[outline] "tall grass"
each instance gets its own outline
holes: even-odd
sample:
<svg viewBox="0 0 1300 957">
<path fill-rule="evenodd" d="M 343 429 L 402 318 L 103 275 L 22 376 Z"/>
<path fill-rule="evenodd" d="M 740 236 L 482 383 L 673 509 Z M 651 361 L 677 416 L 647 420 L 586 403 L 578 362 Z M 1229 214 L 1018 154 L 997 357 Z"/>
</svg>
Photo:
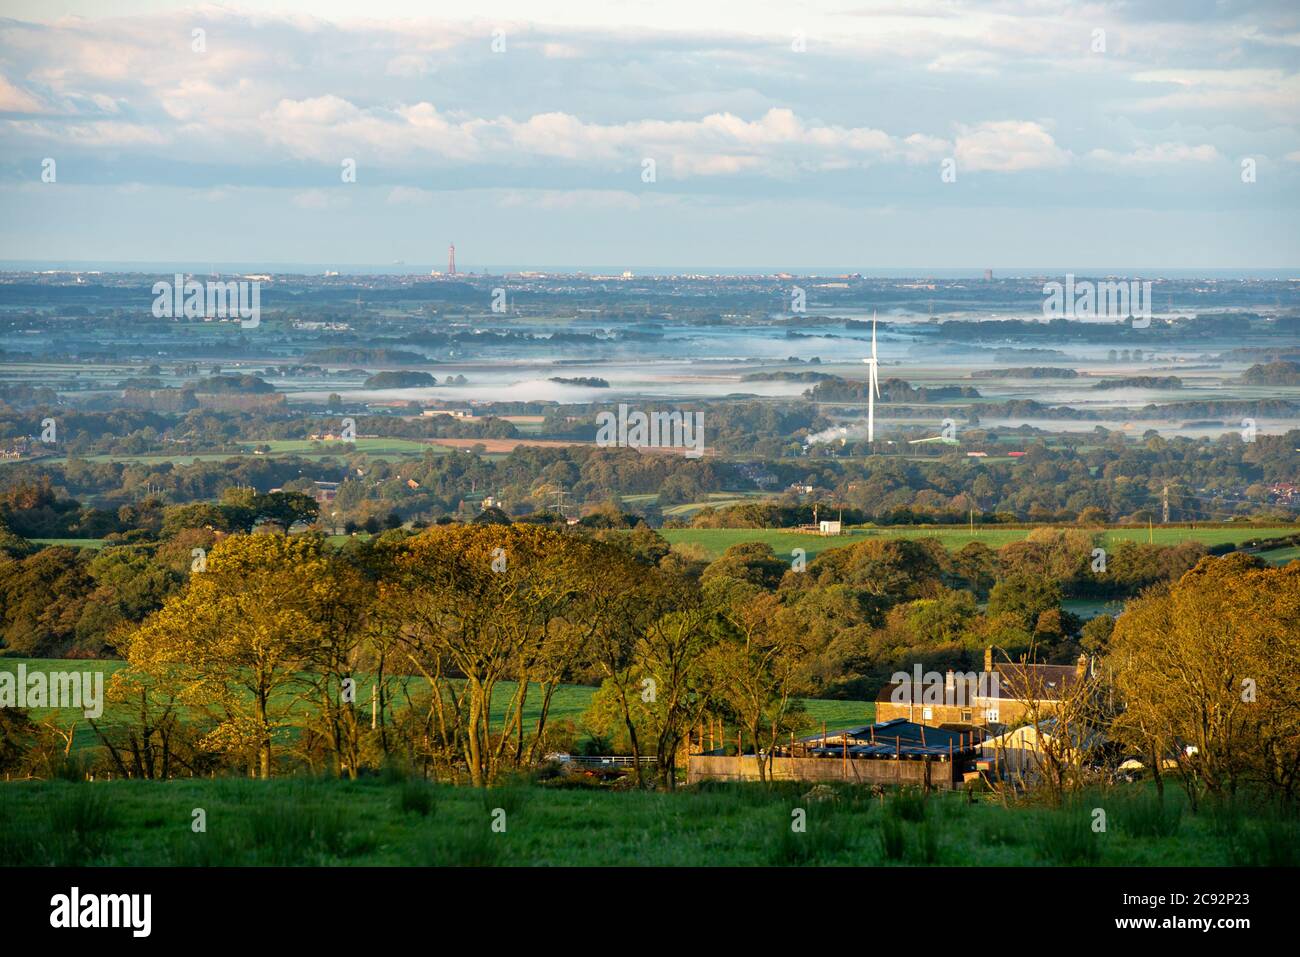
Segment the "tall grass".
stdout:
<svg viewBox="0 0 1300 957">
<path fill-rule="evenodd" d="M 63 864 L 71 865 L 92 863 L 101 857 L 109 845 L 110 834 L 118 823 L 118 816 L 103 789 L 85 785 L 67 787 L 64 794 L 56 798 L 49 807 L 49 849 Z"/>
<path fill-rule="evenodd" d="M 1237 799 L 1190 815 L 1180 794 L 1167 795 L 1163 804 L 1145 788 L 1118 788 L 1056 808 L 965 802 L 957 795 L 892 792 L 881 798 L 846 783 L 813 791 L 808 784 L 721 784 L 676 792 L 563 790 L 511 780 L 491 789 L 433 785 L 413 778 L 375 776 L 352 782 L 320 779 L 63 782 L 0 783 L 0 865 L 328 865 L 343 864 L 479 866 L 561 864 L 759 865 L 978 864 L 1292 865 L 1299 864 L 1300 818 L 1280 806 Z M 1093 807 L 1110 811 L 1109 832 L 1093 832 Z M 207 832 L 191 831 L 191 810 L 205 808 Z M 796 807 L 806 814 L 802 833 L 790 829 Z"/>
<path fill-rule="evenodd" d="M 418 778 L 407 778 L 397 785 L 398 791 L 398 808 L 403 813 L 415 813 L 422 817 L 429 817 L 433 811 L 436 803 L 436 792 L 433 786 Z"/>
<path fill-rule="evenodd" d="M 1069 802 L 1058 809 L 1034 812 L 1027 809 L 1020 809 L 1020 813 L 1035 813 L 1037 817 L 1034 833 L 1034 848 L 1039 857 L 1047 863 L 1064 866 L 1095 865 L 1101 860 L 1105 832 L 1094 832 L 1092 809 L 1090 802 Z"/>
<path fill-rule="evenodd" d="M 787 866 L 802 866 L 835 861 L 853 842 L 856 815 L 838 813 L 833 804 L 826 802 L 804 807 L 803 831 L 794 831 L 793 808 L 777 821 L 781 838 L 772 845 L 770 863 Z"/>
<path fill-rule="evenodd" d="M 1143 790 L 1119 799 L 1116 806 L 1118 820 L 1121 828 L 1129 834 L 1136 837 L 1168 838 L 1177 834 L 1182 820 L 1183 800 L 1180 795 L 1171 792 L 1163 796 L 1153 790 Z"/>
<path fill-rule="evenodd" d="M 879 842 L 882 855 L 886 860 L 901 861 L 906 851 L 906 827 L 901 818 L 891 815 L 882 819 L 879 834 Z"/>
</svg>

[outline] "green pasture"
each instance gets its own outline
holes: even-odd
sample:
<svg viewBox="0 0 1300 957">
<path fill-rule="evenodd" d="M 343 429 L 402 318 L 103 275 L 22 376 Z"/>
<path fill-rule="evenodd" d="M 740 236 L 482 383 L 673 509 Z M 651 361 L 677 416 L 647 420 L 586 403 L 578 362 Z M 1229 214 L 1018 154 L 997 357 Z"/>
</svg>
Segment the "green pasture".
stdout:
<svg viewBox="0 0 1300 957">
<path fill-rule="evenodd" d="M 805 705 L 810 725 L 820 728 L 823 721 L 831 731 L 874 721 L 875 702 L 840 700 L 807 699 Z M 113 673 L 126 665 L 120 660 L 0 658 L 0 670 L 16 674 L 19 663 L 26 664 L 29 675 L 33 670 L 69 672 L 103 671 L 106 690 Z M 549 709 L 548 723 L 571 721 L 581 730 L 581 721 L 597 688 L 584 685 L 563 685 L 554 692 Z M 29 709 L 29 716 L 38 721 L 52 720 L 65 730 L 74 726 L 74 750 L 99 746 L 97 736 L 82 712 L 47 708 Z M 389 700 L 398 707 L 405 706 L 407 695 L 419 706 L 429 702 L 429 688 L 423 678 L 416 676 L 400 676 L 393 679 Z M 517 683 L 504 681 L 495 686 L 492 702 L 493 722 L 499 727 L 507 707 L 516 692 Z M 303 687 L 299 685 L 280 692 L 276 704 L 287 706 L 289 715 L 308 713 L 314 709 L 314 702 L 300 698 Z M 97 722 L 104 729 L 113 729 L 131 718 L 130 709 L 109 705 Z M 524 711 L 526 725 L 534 725 L 540 715 L 541 687 L 530 685 Z M 357 706 L 366 713 L 370 710 L 373 681 L 370 676 L 358 676 Z M 190 712 L 190 717 L 198 717 L 198 712 Z"/>
<path fill-rule="evenodd" d="M 1132 784 L 1084 794 L 1060 806 L 1003 804 L 980 794 L 903 792 L 874 796 L 861 786 L 825 784 L 813 798 L 808 783 L 705 784 L 671 791 L 612 790 L 581 774 L 540 776 L 485 790 L 400 777 L 395 773 L 352 781 L 321 779 L 209 779 L 0 782 L 0 866 L 793 866 L 808 865 L 893 866 L 1293 866 L 1300 862 L 1300 831 L 1294 810 L 1251 804 L 1243 797 L 1193 815 L 1176 788 L 1160 799 L 1148 785 Z M 1093 830 L 1096 808 L 1107 811 L 1107 829 Z"/>
<path fill-rule="evenodd" d="M 973 534 L 969 527 L 898 526 L 875 528 L 848 528 L 841 536 L 823 536 L 815 532 L 781 529 L 694 528 L 682 529 L 663 529 L 661 533 L 675 548 L 707 560 L 716 559 L 731 546 L 745 542 L 765 542 L 780 556 L 789 556 L 794 548 L 803 548 L 809 560 L 827 549 L 855 544 L 866 539 L 936 538 L 951 552 L 971 542 L 979 542 L 993 549 L 1027 538 L 1031 529 L 976 525 Z M 1243 526 L 1226 528 L 1155 527 L 1151 528 L 1111 528 L 1101 532 L 1103 546 L 1112 546 L 1120 541 L 1151 542 L 1162 545 L 1174 545 L 1184 541 L 1200 541 L 1208 546 L 1229 543 L 1235 544 L 1296 533 L 1296 526 L 1263 527 Z M 1274 560 L 1274 553 L 1264 553 L 1265 557 Z"/>
</svg>

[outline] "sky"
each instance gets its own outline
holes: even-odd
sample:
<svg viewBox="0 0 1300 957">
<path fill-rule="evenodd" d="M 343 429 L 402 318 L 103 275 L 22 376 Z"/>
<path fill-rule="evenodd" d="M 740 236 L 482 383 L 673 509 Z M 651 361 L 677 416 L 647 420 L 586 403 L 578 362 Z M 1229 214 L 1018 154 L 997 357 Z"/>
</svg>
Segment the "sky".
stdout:
<svg viewBox="0 0 1300 957">
<path fill-rule="evenodd" d="M 461 271 L 509 263 L 521 267 L 935 270 L 1021 267 L 1126 273 L 1206 269 L 1280 270 L 1300 277 L 1300 3 L 1282 2 L 993 0 L 824 0 L 804 3 L 718 0 L 474 0 L 464 3 L 325 0 L 192 5 L 153 0 L 0 0 L 0 261 L 409 264 L 414 272 L 443 267 L 452 241 Z"/>
</svg>

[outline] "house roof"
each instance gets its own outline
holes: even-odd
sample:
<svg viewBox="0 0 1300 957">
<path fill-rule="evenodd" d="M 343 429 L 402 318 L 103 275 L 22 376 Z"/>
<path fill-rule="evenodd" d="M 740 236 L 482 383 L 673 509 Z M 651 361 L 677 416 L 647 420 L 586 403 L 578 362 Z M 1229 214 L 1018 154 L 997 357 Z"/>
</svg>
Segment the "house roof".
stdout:
<svg viewBox="0 0 1300 957">
<path fill-rule="evenodd" d="M 1057 700 L 1080 679 L 1077 664 L 1059 665 L 1041 664 L 1000 663 L 993 666 L 993 672 L 998 678 L 998 682 L 988 682 L 987 698 L 1002 700 Z M 946 700 L 927 702 L 923 698 L 927 685 L 914 692 L 914 705 L 931 704 L 971 707 L 974 702 L 968 699 L 966 703 L 957 704 Z M 883 686 L 875 698 L 876 702 L 892 702 L 902 683 L 895 682 Z M 905 695 L 901 703 L 907 703 Z"/>
<path fill-rule="evenodd" d="M 822 739 L 821 733 L 800 738 L 813 754 L 823 753 L 834 756 L 843 754 L 846 750 L 844 740 L 847 739 L 847 752 L 850 757 L 889 757 L 897 755 L 941 755 L 970 746 L 971 736 L 962 732 L 925 726 L 900 718 L 871 725 L 864 725 L 826 733 L 828 743 L 823 747 L 817 746 Z"/>
</svg>

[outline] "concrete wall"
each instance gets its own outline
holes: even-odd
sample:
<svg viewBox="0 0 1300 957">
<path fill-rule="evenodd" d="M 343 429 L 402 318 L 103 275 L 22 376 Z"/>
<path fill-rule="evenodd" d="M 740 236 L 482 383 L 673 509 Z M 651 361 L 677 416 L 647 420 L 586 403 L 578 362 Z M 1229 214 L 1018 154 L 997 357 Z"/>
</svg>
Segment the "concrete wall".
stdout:
<svg viewBox="0 0 1300 957">
<path fill-rule="evenodd" d="M 930 786 L 939 789 L 954 788 L 955 765 L 946 761 L 879 759 L 803 758 L 776 757 L 770 762 L 769 773 L 773 779 L 794 779 L 812 782 L 833 781 L 900 786 L 925 787 L 928 772 Z M 759 779 L 757 759 L 753 756 L 735 757 L 690 755 L 687 778 L 689 785 L 707 779 L 714 780 L 755 781 Z"/>
</svg>

